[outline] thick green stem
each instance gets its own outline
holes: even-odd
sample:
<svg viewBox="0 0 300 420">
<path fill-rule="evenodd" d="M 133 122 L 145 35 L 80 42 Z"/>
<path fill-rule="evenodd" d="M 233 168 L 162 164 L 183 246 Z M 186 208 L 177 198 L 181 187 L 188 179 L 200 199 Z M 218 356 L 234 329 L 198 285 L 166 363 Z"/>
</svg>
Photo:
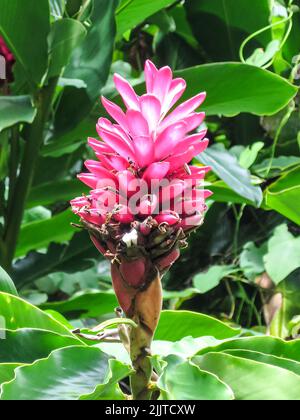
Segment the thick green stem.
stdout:
<svg viewBox="0 0 300 420">
<path fill-rule="evenodd" d="M 138 328 L 131 328 L 130 335 L 130 355 L 135 372 L 131 377 L 131 389 L 134 400 L 151 400 L 153 391 L 150 386 L 151 378 L 153 375 L 153 370 L 151 360 L 151 346 L 154 333 L 158 323 L 162 306 L 162 291 L 159 273 L 157 273 L 157 277 L 151 282 L 146 290 L 141 291 L 136 295 L 134 303 L 134 313 L 132 317 Z"/>
<path fill-rule="evenodd" d="M 131 388 L 134 401 L 135 400 L 150 400 L 152 395 L 152 390 L 149 389 L 149 386 L 152 374 L 151 353 L 151 349 L 152 335 L 145 326 L 141 324 L 136 316 L 134 320 L 138 324 L 138 328 L 132 328 L 130 335 L 130 355 L 135 372 L 131 377 Z"/>
<path fill-rule="evenodd" d="M 26 145 L 21 165 L 20 173 L 17 180 L 14 191 L 14 195 L 11 206 L 8 212 L 8 217 L 4 237 L 5 248 L 1 263 L 6 270 L 10 271 L 12 262 L 14 257 L 19 233 L 27 198 L 34 176 L 36 164 L 38 160 L 40 147 L 43 140 L 45 125 L 50 112 L 53 95 L 57 84 L 57 79 L 53 78 L 47 86 L 40 90 L 37 99 L 37 114 L 33 123 L 28 130 L 26 138 Z"/>
</svg>

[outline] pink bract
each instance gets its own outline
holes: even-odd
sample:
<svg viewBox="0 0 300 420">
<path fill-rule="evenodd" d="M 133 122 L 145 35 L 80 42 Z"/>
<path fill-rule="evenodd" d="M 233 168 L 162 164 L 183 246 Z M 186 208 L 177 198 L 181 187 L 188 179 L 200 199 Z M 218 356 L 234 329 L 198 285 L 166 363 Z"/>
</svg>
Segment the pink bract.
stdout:
<svg viewBox="0 0 300 420">
<path fill-rule="evenodd" d="M 88 160 L 85 165 L 89 172 L 78 175 L 79 179 L 92 189 L 89 196 L 76 199 L 71 202 L 73 211 L 84 221 L 100 226 L 110 221 L 128 225 L 137 219 L 140 223 L 151 215 L 159 223 L 165 223 L 171 226 L 177 225 L 185 230 L 201 224 L 205 210 L 205 200 L 211 193 L 202 189 L 203 178 L 211 168 L 188 166 L 192 159 L 204 151 L 208 145 L 205 129 L 192 134 L 203 122 L 205 114 L 197 111 L 207 96 L 203 92 L 173 108 L 186 91 L 186 82 L 180 78 L 173 79 L 172 71 L 168 66 L 158 69 L 149 59 L 145 65 L 146 94 L 138 96 L 129 82 L 118 74 L 114 76 L 115 85 L 125 105 L 125 109 L 103 97 L 102 103 L 113 122 L 106 118 L 99 118 L 96 129 L 101 140 L 90 138 L 89 144 L 96 154 L 98 161 Z M 189 206 L 192 211 L 186 211 L 186 202 L 193 204 Z"/>
</svg>

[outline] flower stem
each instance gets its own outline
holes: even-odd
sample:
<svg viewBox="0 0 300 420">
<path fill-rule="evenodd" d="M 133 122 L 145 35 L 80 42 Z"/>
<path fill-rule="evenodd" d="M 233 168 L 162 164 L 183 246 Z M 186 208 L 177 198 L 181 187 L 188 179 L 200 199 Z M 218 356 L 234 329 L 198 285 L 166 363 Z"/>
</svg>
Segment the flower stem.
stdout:
<svg viewBox="0 0 300 420">
<path fill-rule="evenodd" d="M 131 389 L 134 400 L 149 400 L 152 398 L 153 390 L 150 385 L 151 379 L 153 375 L 153 371 L 151 359 L 151 346 L 153 338 L 160 316 L 162 305 L 162 291 L 160 275 L 157 272 L 157 277 L 151 282 L 146 290 L 141 291 L 136 295 L 134 303 L 134 313 L 132 317 L 133 321 L 137 324 L 136 328 L 130 326 L 130 355 L 135 372 L 131 377 Z"/>
<path fill-rule="evenodd" d="M 152 339 L 151 335 L 144 326 L 139 323 L 137 328 L 132 328 L 130 335 L 130 355 L 135 372 L 131 377 L 131 388 L 134 401 L 135 400 L 151 400 L 152 391 L 149 387 L 152 374 L 151 353 L 150 347 Z"/>
</svg>

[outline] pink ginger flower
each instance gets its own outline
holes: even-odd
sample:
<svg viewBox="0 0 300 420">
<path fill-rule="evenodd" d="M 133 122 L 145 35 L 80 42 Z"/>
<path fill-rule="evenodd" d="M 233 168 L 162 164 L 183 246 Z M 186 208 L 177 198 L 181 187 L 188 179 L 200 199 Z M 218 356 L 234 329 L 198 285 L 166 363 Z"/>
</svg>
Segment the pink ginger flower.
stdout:
<svg viewBox="0 0 300 420">
<path fill-rule="evenodd" d="M 111 260 L 112 279 L 115 292 L 123 312 L 137 323 L 136 329 L 124 326 L 119 328 L 120 337 L 130 354 L 136 373 L 130 380 L 134 399 L 150 399 L 152 392 L 148 386 L 152 373 L 151 361 L 149 357 L 152 339 L 158 322 L 162 305 L 161 277 L 180 256 L 180 248 L 187 247 L 187 236 L 202 224 L 206 208 L 205 200 L 211 193 L 202 188 L 203 179 L 210 168 L 189 165 L 193 158 L 205 150 L 208 145 L 205 129 L 191 135 L 202 123 L 205 116 L 203 112 L 196 112 L 207 96 L 203 92 L 173 109 L 186 89 L 186 82 L 181 78 L 173 79 L 171 68 L 165 67 L 158 70 L 152 62 L 146 61 L 145 72 L 147 93 L 141 96 L 137 95 L 131 85 L 119 75 L 114 76 L 115 85 L 125 105 L 125 110 L 109 100 L 102 98 L 103 105 L 113 122 L 106 118 L 100 118 L 97 125 L 97 131 L 102 141 L 89 137 L 88 144 L 95 152 L 97 159 L 84 162 L 88 172 L 78 175 L 79 179 L 91 188 L 90 194 L 75 199 L 71 202 L 73 211 L 81 218 L 81 226 L 87 229 L 95 246 L 105 257 Z"/>
<path fill-rule="evenodd" d="M 72 201 L 72 209 L 81 219 L 83 226 L 87 228 L 95 245 L 101 253 L 112 261 L 112 271 L 113 285 L 122 308 L 129 317 L 134 313 L 134 302 L 139 291 L 147 289 L 155 278 L 165 273 L 180 255 L 179 249 L 186 246 L 187 235 L 202 224 L 206 208 L 205 200 L 211 193 L 201 188 L 205 174 L 211 169 L 207 167 L 189 166 L 190 161 L 208 147 L 205 129 L 191 135 L 203 122 L 205 114 L 197 111 L 205 99 L 206 93 L 200 93 L 173 109 L 186 89 L 186 82 L 180 78 L 174 79 L 170 67 L 157 68 L 150 60 L 145 64 L 146 94 L 138 96 L 130 84 L 123 78 L 116 74 L 114 78 L 115 85 L 125 105 L 125 111 L 119 106 L 103 97 L 102 104 L 114 122 L 106 118 L 100 118 L 97 125 L 97 131 L 102 141 L 89 137 L 88 144 L 94 150 L 98 160 L 88 160 L 85 165 L 89 172 L 81 174 L 77 177 L 92 189 L 89 196 L 83 196 Z"/>
</svg>

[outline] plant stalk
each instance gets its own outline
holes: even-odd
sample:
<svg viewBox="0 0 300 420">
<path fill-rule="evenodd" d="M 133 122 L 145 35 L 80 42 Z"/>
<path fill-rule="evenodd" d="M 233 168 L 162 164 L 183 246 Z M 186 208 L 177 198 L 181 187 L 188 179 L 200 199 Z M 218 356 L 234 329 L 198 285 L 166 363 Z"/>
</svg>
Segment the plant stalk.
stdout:
<svg viewBox="0 0 300 420">
<path fill-rule="evenodd" d="M 153 375 L 153 371 L 151 359 L 151 347 L 153 338 L 159 319 L 162 307 L 162 290 L 160 276 L 158 273 L 156 279 L 152 281 L 147 289 L 138 293 L 135 299 L 134 306 L 134 314 L 132 317 L 133 321 L 137 324 L 137 328 L 130 327 L 130 355 L 135 372 L 131 377 L 131 387 L 132 395 L 134 400 L 152 400 L 153 388 L 149 387 Z"/>
<path fill-rule="evenodd" d="M 9 211 L 4 237 L 5 247 L 1 262 L 5 270 L 10 271 L 16 248 L 24 211 L 28 194 L 33 180 L 36 166 L 39 156 L 40 147 L 43 141 L 45 125 L 47 121 L 51 108 L 52 99 L 57 83 L 57 78 L 53 78 L 48 85 L 41 89 L 38 94 L 36 102 L 37 106 L 37 113 L 34 121 L 28 129 L 26 139 L 26 144 L 19 175 L 15 185 L 14 194 Z"/>
</svg>

